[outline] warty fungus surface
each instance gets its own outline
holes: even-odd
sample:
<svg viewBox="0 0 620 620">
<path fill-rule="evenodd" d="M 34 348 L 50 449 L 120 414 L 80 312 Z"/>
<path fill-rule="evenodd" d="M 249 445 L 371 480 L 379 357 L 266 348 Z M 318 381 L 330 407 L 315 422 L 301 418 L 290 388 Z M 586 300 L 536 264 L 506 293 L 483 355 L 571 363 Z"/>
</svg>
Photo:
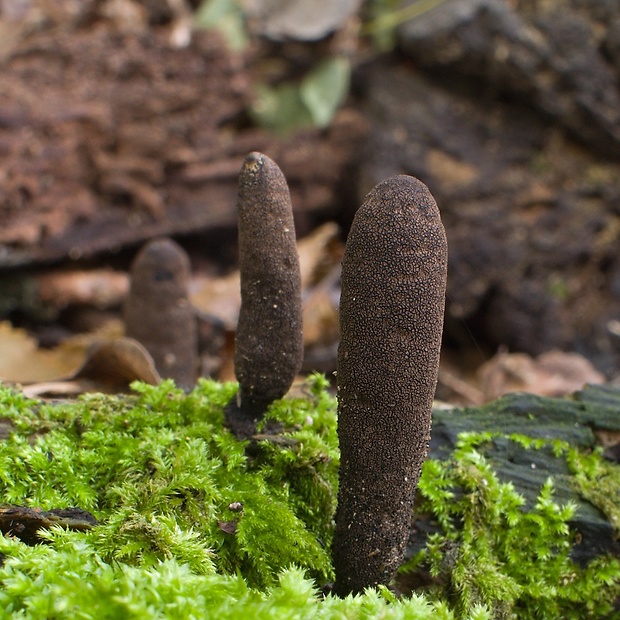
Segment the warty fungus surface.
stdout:
<svg viewBox="0 0 620 620">
<path fill-rule="evenodd" d="M 401 562 L 410 532 L 414 496 L 430 438 L 431 410 L 437 378 L 443 323 L 447 269 L 447 243 L 437 204 L 424 184 L 411 176 L 396 176 L 383 181 L 370 192 L 356 214 L 348 238 L 343 262 L 340 313 L 341 338 L 338 355 L 338 432 L 341 454 L 340 482 L 333 554 L 336 575 L 335 592 L 342 596 L 391 581 Z"/>
<path fill-rule="evenodd" d="M 198 345 L 196 316 L 188 298 L 188 287 L 190 275 L 190 264 L 188 256 L 180 246 L 170 239 L 163 238 L 151 241 L 144 246 L 133 261 L 131 269 L 131 285 L 124 309 L 126 335 L 140 342 L 152 356 L 157 370 L 162 377 L 173 379 L 178 386 L 188 389 L 195 385 L 198 369 Z"/>
<path fill-rule="evenodd" d="M 251 435 L 256 423 L 272 402 L 285 396 L 301 367 L 303 349 L 300 271 L 290 193 L 284 176 L 275 162 L 261 153 L 253 152 L 246 157 L 240 173 L 238 200 L 238 228 L 241 305 L 236 335 L 234 366 L 239 385 L 238 400 L 227 409 L 227 423 L 239 435 Z"/>
</svg>

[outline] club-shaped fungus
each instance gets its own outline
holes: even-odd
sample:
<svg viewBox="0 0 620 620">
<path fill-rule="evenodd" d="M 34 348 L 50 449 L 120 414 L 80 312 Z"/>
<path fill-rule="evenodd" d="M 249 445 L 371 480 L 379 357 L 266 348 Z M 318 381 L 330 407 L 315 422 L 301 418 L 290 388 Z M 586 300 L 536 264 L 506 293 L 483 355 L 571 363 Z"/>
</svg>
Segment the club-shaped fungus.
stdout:
<svg viewBox="0 0 620 620">
<path fill-rule="evenodd" d="M 437 379 L 443 322 L 447 268 L 447 243 L 437 204 L 424 184 L 411 176 L 395 176 L 380 183 L 369 193 L 354 219 L 343 258 L 340 315 L 341 337 L 338 354 L 338 433 L 341 453 L 340 480 L 333 555 L 336 576 L 335 591 L 340 596 L 361 592 L 364 588 L 389 583 L 402 561 L 410 530 L 415 492 L 430 439 L 431 410 Z"/>
<path fill-rule="evenodd" d="M 240 173 L 238 200 L 238 233 L 241 305 L 237 329 L 234 359 L 235 373 L 239 383 L 238 401 L 227 408 L 227 423 L 238 436 L 247 436 L 253 433 L 257 422 L 271 403 L 285 395 L 301 367 L 303 350 L 300 270 L 290 194 L 285 178 L 276 163 L 262 153 L 253 152 L 246 157 Z"/>
<path fill-rule="evenodd" d="M 136 256 L 132 264 L 130 290 L 125 303 L 124 314 L 126 335 L 140 342 L 152 356 L 157 371 L 163 378 L 172 378 L 178 386 L 188 389 L 194 386 L 197 377 L 198 357 L 197 323 L 195 314 L 188 298 L 188 287 L 190 275 L 190 264 L 188 256 L 180 246 L 170 239 L 163 238 L 148 242 Z"/>
</svg>

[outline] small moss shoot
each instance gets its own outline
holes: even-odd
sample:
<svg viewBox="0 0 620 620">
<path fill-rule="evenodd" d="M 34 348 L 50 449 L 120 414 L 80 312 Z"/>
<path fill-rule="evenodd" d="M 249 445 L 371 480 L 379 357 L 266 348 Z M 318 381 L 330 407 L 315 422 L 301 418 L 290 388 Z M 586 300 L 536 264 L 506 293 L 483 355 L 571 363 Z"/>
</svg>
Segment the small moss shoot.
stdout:
<svg viewBox="0 0 620 620">
<path fill-rule="evenodd" d="M 620 469 L 617 464 L 612 463 L 602 458 L 602 450 L 598 449 L 589 454 L 585 454 L 571 447 L 566 447 L 566 456 L 569 467 L 573 475 L 571 482 L 579 494 L 603 512 L 614 528 L 618 538 L 620 538 Z"/>
<path fill-rule="evenodd" d="M 0 461 L 9 464 L 0 475 L 3 503 L 52 508 L 76 506 L 92 512 L 102 523 L 88 536 L 105 561 L 121 561 L 127 565 L 149 567 L 172 557 L 189 565 L 194 572 L 205 574 L 218 570 L 229 574 L 240 570 L 251 587 L 272 586 L 280 570 L 293 564 L 303 568 L 321 583 L 332 576 L 328 551 L 311 532 L 330 529 L 333 497 L 310 488 L 314 484 L 321 490 L 331 486 L 337 454 L 322 439 L 322 432 L 314 432 L 313 443 L 305 442 L 302 449 L 269 446 L 255 458 L 246 457 L 245 444 L 223 429 L 223 407 L 234 394 L 235 386 L 203 381 L 188 397 L 169 380 L 156 387 L 136 383 L 137 396 L 129 399 L 87 395 L 71 406 L 28 404 L 6 410 L 4 415 L 19 424 L 19 430 L 0 443 Z M 288 403 L 280 409 L 282 422 L 291 427 L 291 441 L 300 432 L 303 438 L 304 407 L 293 408 Z M 314 511 L 305 510 L 306 524 L 294 510 L 312 495 Z M 294 484 L 299 471 L 313 468 L 315 481 Z M 316 407 L 313 413 L 324 432 L 328 426 L 319 418 L 334 415 L 324 407 Z M 234 523 L 234 534 L 228 533 L 226 523 Z M 239 505 L 241 509 L 234 513 L 228 506 Z"/>
<path fill-rule="evenodd" d="M 613 557 L 602 557 L 581 568 L 570 558 L 576 534 L 569 525 L 577 507 L 571 503 L 560 505 L 554 501 L 554 480 L 550 476 L 541 489 L 535 505 L 526 510 L 525 501 L 510 482 L 502 482 L 484 455 L 484 446 L 498 436 L 491 433 L 463 433 L 450 459 L 445 461 L 429 460 L 424 464 L 419 489 L 422 498 L 419 509 L 441 525 L 441 534 L 430 535 L 425 548 L 400 569 L 403 574 L 425 566 L 437 585 L 431 587 L 429 594 L 441 597 L 447 594 L 460 614 L 481 604 L 491 611 L 494 618 L 531 618 L 542 619 L 571 618 L 604 618 L 613 611 L 620 592 L 620 561 Z M 611 504 L 620 492 L 620 467 L 604 462 L 599 453 L 583 454 L 565 442 L 532 438 L 522 435 L 513 434 L 501 437 L 532 450 L 551 448 L 556 457 L 566 459 L 574 474 L 572 482 L 586 500 L 608 510 L 611 523 L 619 510 Z M 605 486 L 612 502 L 602 498 Z"/>
<path fill-rule="evenodd" d="M 610 612 L 619 593 L 619 560 L 603 557 L 581 568 L 569 556 L 574 533 L 568 524 L 575 507 L 556 504 L 551 479 L 540 491 L 537 503 L 528 510 L 512 485 L 500 481 L 483 453 L 491 434 L 462 435 L 458 447 L 447 461 L 427 460 L 419 485 L 419 510 L 442 527 L 401 571 L 425 571 L 432 575 L 432 585 L 413 594 L 398 596 L 382 586 L 342 600 L 319 590 L 333 580 L 330 552 L 337 487 L 338 455 L 335 399 L 328 393 L 326 378 L 316 375 L 308 379 L 306 398 L 278 400 L 269 410 L 264 425 L 277 420 L 285 431 L 255 443 L 239 440 L 223 427 L 224 409 L 237 390 L 236 385 L 203 381 L 187 395 L 167 380 L 157 387 L 134 383 L 135 394 L 127 397 L 87 395 L 72 403 L 42 403 L 0 387 L 0 418 L 9 435 L 0 440 L 0 503 L 49 509 L 76 506 L 91 512 L 100 523 L 88 532 L 70 532 L 56 528 L 41 534 L 47 544 L 31 547 L 10 536 L 0 537 L 0 617 L 47 618 L 239 618 L 385 618 L 490 620 L 494 618 L 599 618 Z M 620 467 L 603 462 L 599 453 L 585 454 L 557 441 L 553 449 L 574 471 L 573 482 L 616 523 L 614 500 L 620 488 Z M 533 449 L 543 448 L 544 441 L 514 436 Z M 590 490 L 600 482 L 604 491 L 595 497 Z"/>
</svg>

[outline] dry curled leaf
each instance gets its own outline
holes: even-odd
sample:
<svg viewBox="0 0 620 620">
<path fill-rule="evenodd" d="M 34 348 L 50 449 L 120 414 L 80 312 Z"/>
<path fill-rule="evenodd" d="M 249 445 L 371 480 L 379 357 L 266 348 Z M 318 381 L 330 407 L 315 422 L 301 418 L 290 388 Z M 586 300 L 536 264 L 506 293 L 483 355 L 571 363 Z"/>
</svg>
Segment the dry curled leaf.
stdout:
<svg viewBox="0 0 620 620">
<path fill-rule="evenodd" d="M 30 383 L 53 380 L 70 375 L 79 366 L 83 359 L 84 352 L 68 343 L 53 350 L 40 349 L 36 340 L 29 336 L 25 330 L 13 327 L 9 322 L 0 322 L 0 349 L 3 353 L 0 357 L 0 381 L 22 383 Z"/>
<path fill-rule="evenodd" d="M 81 367 L 72 375 L 62 380 L 37 383 L 22 388 L 28 397 L 55 396 L 73 396 L 87 392 L 127 393 L 133 380 L 153 384 L 159 383 L 161 379 L 154 366 L 152 357 L 141 344 L 130 338 L 123 337 L 115 339 L 96 342 L 91 346 Z"/>
<path fill-rule="evenodd" d="M 111 307 L 120 304 L 126 296 L 129 286 L 127 274 L 106 269 L 100 269 L 73 271 L 55 271 L 44 273 L 37 277 L 35 281 L 40 302 L 57 309 L 61 309 L 70 305 L 89 305 L 101 308 Z"/>
<path fill-rule="evenodd" d="M 358 10 L 361 0 L 315 0 L 311 2 L 304 0 L 253 0 L 244 4 L 247 14 L 253 21 L 255 29 L 263 35 L 278 40 L 290 38 L 306 41 L 317 40 L 322 38 L 334 31 L 345 27 L 348 19 Z"/>
<path fill-rule="evenodd" d="M 236 533 L 237 529 L 237 520 L 233 520 L 231 521 L 218 521 L 218 526 L 220 530 L 227 534 L 232 535 Z"/>
<path fill-rule="evenodd" d="M 130 383 L 137 380 L 156 385 L 161 379 L 147 350 L 140 343 L 133 339 L 124 337 L 114 340 L 97 343 L 91 348 L 83 365 L 74 375 L 73 379 L 87 380 L 91 381 L 104 391 L 114 392 L 127 391 Z"/>
<path fill-rule="evenodd" d="M 549 351 L 535 358 L 523 353 L 512 353 L 500 352 L 479 369 L 479 377 L 484 398 L 488 401 L 510 392 L 527 392 L 552 397 L 559 397 L 581 389 L 585 383 L 596 384 L 605 383 L 605 378 L 587 359 L 576 353 L 569 353 L 558 351 Z"/>
</svg>

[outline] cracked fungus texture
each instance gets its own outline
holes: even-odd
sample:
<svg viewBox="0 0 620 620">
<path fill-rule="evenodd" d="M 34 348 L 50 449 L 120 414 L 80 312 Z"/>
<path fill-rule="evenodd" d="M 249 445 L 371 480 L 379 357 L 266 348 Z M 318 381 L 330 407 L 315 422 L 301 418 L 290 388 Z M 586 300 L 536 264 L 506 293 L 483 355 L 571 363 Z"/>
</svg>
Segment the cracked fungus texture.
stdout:
<svg viewBox="0 0 620 620">
<path fill-rule="evenodd" d="M 360 591 L 369 586 L 389 582 L 400 564 L 409 535 L 414 495 L 430 437 L 431 409 L 436 385 L 442 332 L 447 268 L 447 244 L 437 205 L 425 185 L 413 177 L 397 175 L 377 185 L 369 194 L 356 215 L 348 238 L 343 265 L 340 311 L 341 335 L 338 358 L 339 413 L 338 430 L 341 453 L 340 487 L 334 548 L 336 591 L 340 594 Z"/>
<path fill-rule="evenodd" d="M 239 383 L 240 408 L 257 416 L 262 414 L 270 403 L 286 394 L 301 366 L 303 353 L 300 274 L 290 194 L 285 178 L 276 163 L 262 153 L 250 153 L 244 162 L 239 179 L 238 213 L 241 295 L 242 300 L 236 337 L 235 370 Z"/>
</svg>

